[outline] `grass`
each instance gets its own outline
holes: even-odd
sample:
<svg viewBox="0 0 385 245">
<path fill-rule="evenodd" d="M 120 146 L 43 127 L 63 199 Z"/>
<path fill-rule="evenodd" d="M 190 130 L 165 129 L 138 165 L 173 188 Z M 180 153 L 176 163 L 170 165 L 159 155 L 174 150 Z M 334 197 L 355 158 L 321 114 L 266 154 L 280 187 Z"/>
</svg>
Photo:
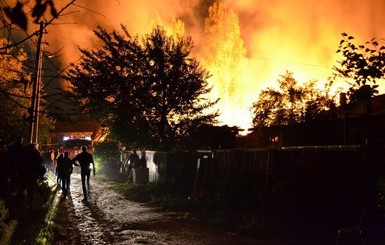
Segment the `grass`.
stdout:
<svg viewBox="0 0 385 245">
<path fill-rule="evenodd" d="M 51 195 L 49 195 L 49 199 L 47 201 L 48 206 L 45 213 L 44 222 L 37 236 L 36 240 L 37 244 L 50 244 L 53 239 L 53 231 L 52 229 L 54 225 L 53 221 L 58 211 L 58 207 L 60 199 L 60 197 L 56 195 L 56 186 L 50 188 L 51 192 Z M 51 184 L 55 182 L 56 177 L 51 175 L 49 181 Z"/>
<path fill-rule="evenodd" d="M 178 190 L 178 186 L 171 183 L 162 182 L 148 183 L 144 185 L 134 185 L 131 183 L 125 183 L 113 181 L 106 181 L 106 186 L 114 189 L 121 193 L 129 200 L 146 203 L 162 211 L 170 211 L 184 213 L 183 217 L 187 219 L 198 221 L 219 229 L 230 230 L 243 233 L 267 237 L 278 233 L 283 228 L 281 224 L 273 218 L 273 215 L 263 214 L 251 210 L 247 211 L 243 210 L 239 210 L 223 201 L 211 198 L 201 199 L 191 198 L 180 193 L 184 193 Z"/>
<path fill-rule="evenodd" d="M 14 214 L 15 226 L 9 240 L 3 239 L 1 244 L 29 244 L 44 245 L 52 243 L 53 235 L 53 219 L 55 216 L 57 211 L 58 199 L 56 196 L 56 187 L 53 185 L 54 181 L 52 176 L 46 175 L 49 177 L 46 181 L 39 183 L 37 190 L 36 189 L 32 210 L 28 210 L 26 206 L 22 205 L 17 209 L 12 211 Z"/>
<path fill-rule="evenodd" d="M 183 191 L 177 190 L 181 187 L 173 183 L 159 182 L 136 186 L 131 183 L 124 183 L 113 181 L 108 181 L 107 186 L 116 190 L 121 193 L 128 199 L 134 201 L 144 202 L 162 211 L 169 211 L 182 213 L 181 217 L 202 223 L 218 229 L 239 233 L 261 238 L 280 238 L 284 239 L 295 235 L 297 240 L 310 235 L 312 231 L 321 227 L 314 227 L 317 223 L 304 224 L 303 217 L 297 215 L 298 207 L 291 203 L 280 198 L 277 199 L 265 197 L 258 200 L 251 201 L 234 198 L 230 200 L 222 195 L 213 195 L 200 198 L 190 198 L 189 196 L 183 195 Z M 335 234 L 333 229 L 331 233 L 327 233 L 329 237 Z"/>
<path fill-rule="evenodd" d="M 9 210 L 3 200 L 0 200 L 0 238 L 1 244 L 9 244 L 12 236 L 17 226 L 17 220 L 15 219 L 10 219 L 9 212 Z"/>
</svg>

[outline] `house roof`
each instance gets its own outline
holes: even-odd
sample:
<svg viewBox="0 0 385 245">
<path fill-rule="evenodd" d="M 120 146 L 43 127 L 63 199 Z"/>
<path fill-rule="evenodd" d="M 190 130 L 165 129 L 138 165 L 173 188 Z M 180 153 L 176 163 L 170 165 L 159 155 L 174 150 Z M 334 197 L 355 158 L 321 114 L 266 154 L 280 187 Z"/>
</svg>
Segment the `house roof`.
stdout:
<svg viewBox="0 0 385 245">
<path fill-rule="evenodd" d="M 58 134 L 79 133 L 91 133 L 91 134 L 96 131 L 100 128 L 99 124 L 95 121 L 79 121 L 71 122 L 57 121 L 55 125 L 55 129 L 53 131 Z"/>
<path fill-rule="evenodd" d="M 343 113 L 347 113 L 351 116 L 359 116 L 363 114 L 378 115 L 385 115 L 385 94 L 380 94 L 382 95 L 375 96 L 370 99 L 370 101 L 369 108 L 367 105 L 363 104 L 349 104 L 344 107 L 341 107 L 341 117 Z"/>
</svg>

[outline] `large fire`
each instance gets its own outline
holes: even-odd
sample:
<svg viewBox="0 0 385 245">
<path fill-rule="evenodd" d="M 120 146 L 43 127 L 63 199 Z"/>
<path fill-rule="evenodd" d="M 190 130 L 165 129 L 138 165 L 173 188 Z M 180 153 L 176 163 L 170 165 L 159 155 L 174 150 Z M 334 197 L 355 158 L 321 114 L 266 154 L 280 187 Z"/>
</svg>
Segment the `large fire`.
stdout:
<svg viewBox="0 0 385 245">
<path fill-rule="evenodd" d="M 213 87 L 212 98 L 221 98 L 218 107 L 221 113 L 220 119 L 222 124 L 247 128 L 251 126 L 251 116 L 249 108 L 257 98 L 260 90 L 275 83 L 279 75 L 284 74 L 286 70 L 291 71 L 300 83 L 313 79 L 324 81 L 332 74 L 332 69 L 337 60 L 336 51 L 343 31 L 354 36 L 361 44 L 373 38 L 383 39 L 383 30 L 385 2 L 381 0 L 362 1 L 358 0 L 326 0 L 322 1 L 308 0 L 289 1 L 285 0 L 268 1 L 258 0 L 241 0 L 237 1 L 227 0 L 188 0 L 184 1 L 172 0 L 155 1 L 151 0 L 134 1 L 126 0 L 107 1 L 103 0 L 78 0 L 67 12 L 68 14 L 60 17 L 48 30 L 46 37 L 50 43 L 49 50 L 53 52 L 61 48 L 61 62 L 65 64 L 76 61 L 79 57 L 78 47 L 93 48 L 96 44 L 92 31 L 98 24 L 108 29 L 120 29 L 119 24 L 124 24 L 132 34 L 142 35 L 150 32 L 154 25 L 160 24 L 171 30 L 175 30 L 175 20 L 179 20 L 178 31 L 192 37 L 195 43 L 193 54 L 212 75 L 210 82 Z M 70 1 L 55 1 L 58 8 Z"/>
</svg>

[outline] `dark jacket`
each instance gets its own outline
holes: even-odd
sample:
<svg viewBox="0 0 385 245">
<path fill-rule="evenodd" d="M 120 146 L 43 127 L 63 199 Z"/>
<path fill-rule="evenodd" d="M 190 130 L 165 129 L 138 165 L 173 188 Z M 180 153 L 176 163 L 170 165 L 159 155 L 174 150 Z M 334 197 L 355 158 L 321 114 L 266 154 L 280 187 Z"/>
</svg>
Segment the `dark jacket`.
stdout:
<svg viewBox="0 0 385 245">
<path fill-rule="evenodd" d="M 91 163 L 93 166 L 93 171 L 95 174 L 95 166 L 92 154 L 91 154 L 87 152 L 82 152 L 76 156 L 73 160 L 75 162 L 79 162 L 81 168 L 81 172 L 85 173 L 88 171 L 90 171 Z"/>
<path fill-rule="evenodd" d="M 73 171 L 73 161 L 68 157 L 64 157 L 61 162 L 60 171 L 59 169 L 60 174 L 64 177 L 66 177 L 70 176 Z"/>
</svg>

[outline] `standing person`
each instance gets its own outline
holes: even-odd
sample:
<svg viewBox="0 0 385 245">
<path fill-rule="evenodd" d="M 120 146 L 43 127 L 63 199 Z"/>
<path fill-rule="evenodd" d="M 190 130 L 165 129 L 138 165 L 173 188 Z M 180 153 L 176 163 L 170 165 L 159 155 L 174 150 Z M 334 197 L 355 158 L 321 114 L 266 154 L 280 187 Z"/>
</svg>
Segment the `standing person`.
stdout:
<svg viewBox="0 0 385 245">
<path fill-rule="evenodd" d="M 53 148 L 50 150 L 50 156 L 49 154 L 50 160 L 50 165 L 52 170 L 55 170 L 56 169 L 55 158 L 56 158 L 55 156 L 55 152 Z"/>
<path fill-rule="evenodd" d="M 137 153 L 136 154 L 136 150 L 132 150 L 134 151 L 129 155 L 129 162 L 130 162 L 128 166 L 128 182 L 131 182 L 132 180 L 132 168 L 135 167 L 136 167 L 138 160 L 139 162 L 139 157 Z"/>
<path fill-rule="evenodd" d="M 81 177 L 83 192 L 84 197 L 82 201 L 87 201 L 88 199 L 88 194 L 90 193 L 89 188 L 90 190 L 90 185 L 89 181 L 91 172 L 91 168 L 93 169 L 93 173 L 95 176 L 95 166 L 92 154 L 91 154 L 87 152 L 87 147 L 85 146 L 81 146 L 82 152 L 76 156 L 73 160 L 75 163 L 77 162 L 80 164 L 81 172 Z M 79 166 L 80 165 L 75 164 L 75 165 Z"/>
<path fill-rule="evenodd" d="M 55 173 L 57 177 L 57 184 L 60 185 L 61 183 L 61 179 L 60 170 L 62 167 L 63 163 L 64 155 L 63 153 L 59 153 L 58 158 L 57 156 L 56 162 Z"/>
<path fill-rule="evenodd" d="M 39 177 L 41 168 L 43 166 L 44 160 L 42 155 L 39 149 L 37 144 L 30 144 L 26 151 L 26 160 L 20 170 L 21 187 L 20 192 L 24 192 L 25 189 L 27 193 L 27 197 L 29 208 L 31 211 L 34 197 L 34 193 L 37 187 L 37 181 Z"/>
<path fill-rule="evenodd" d="M 66 198 L 68 194 L 70 187 L 70 178 L 73 171 L 73 166 L 74 162 L 70 159 L 70 152 L 66 152 L 68 151 L 64 152 L 64 157 L 60 166 L 59 172 L 61 177 L 62 189 L 62 195 Z"/>
<path fill-rule="evenodd" d="M 16 198 L 16 201 L 20 203 L 21 199 L 22 199 L 23 193 L 19 193 L 22 188 L 21 183 L 20 171 L 26 160 L 26 148 L 23 144 L 23 137 L 21 136 L 17 136 L 16 141 L 9 146 L 6 158 L 6 163 L 8 166 L 10 172 L 9 181 L 10 179 L 9 185 L 11 194 L 14 194 Z"/>
<path fill-rule="evenodd" d="M 147 152 L 143 151 L 141 153 L 141 157 L 138 161 L 138 168 L 147 168 L 146 153 Z"/>
</svg>

